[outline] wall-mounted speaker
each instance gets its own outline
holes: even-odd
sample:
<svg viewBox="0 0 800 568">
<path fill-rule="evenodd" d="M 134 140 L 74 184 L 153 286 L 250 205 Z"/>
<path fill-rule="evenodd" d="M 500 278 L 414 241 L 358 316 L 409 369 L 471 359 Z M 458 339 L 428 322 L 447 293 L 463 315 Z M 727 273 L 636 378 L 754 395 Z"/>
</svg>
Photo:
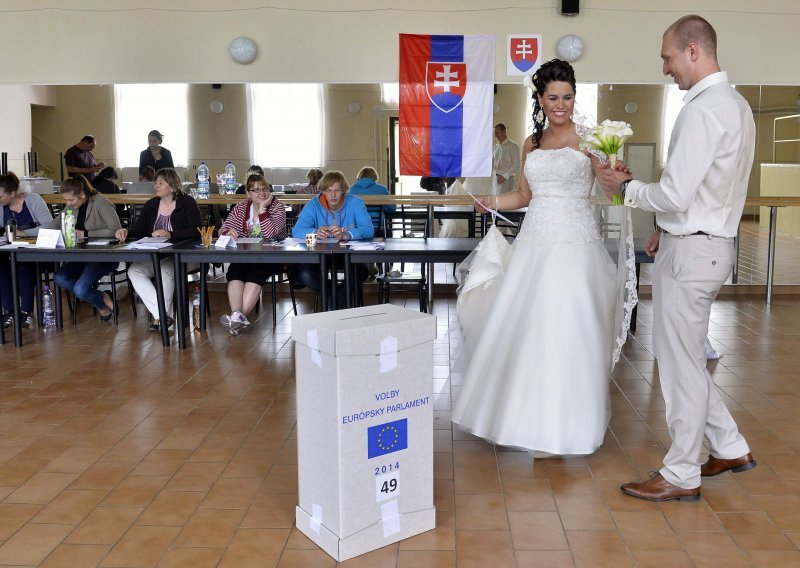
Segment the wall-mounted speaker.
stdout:
<svg viewBox="0 0 800 568">
<path fill-rule="evenodd" d="M 579 14 L 580 10 L 580 0 L 561 0 L 561 14 L 567 16 L 575 16 Z"/>
</svg>

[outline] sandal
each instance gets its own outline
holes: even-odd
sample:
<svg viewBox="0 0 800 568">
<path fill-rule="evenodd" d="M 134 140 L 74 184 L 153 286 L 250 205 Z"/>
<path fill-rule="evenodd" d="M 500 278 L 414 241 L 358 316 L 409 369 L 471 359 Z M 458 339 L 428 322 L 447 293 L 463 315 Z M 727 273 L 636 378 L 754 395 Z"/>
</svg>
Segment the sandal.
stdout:
<svg viewBox="0 0 800 568">
<path fill-rule="evenodd" d="M 103 322 L 108 322 L 116 313 L 117 317 L 119 313 L 119 307 L 117 303 L 113 303 L 113 308 L 109 308 L 110 312 L 106 315 L 100 315 L 100 320 Z M 107 295 L 113 301 L 112 297 L 106 293 L 103 294 Z"/>
</svg>

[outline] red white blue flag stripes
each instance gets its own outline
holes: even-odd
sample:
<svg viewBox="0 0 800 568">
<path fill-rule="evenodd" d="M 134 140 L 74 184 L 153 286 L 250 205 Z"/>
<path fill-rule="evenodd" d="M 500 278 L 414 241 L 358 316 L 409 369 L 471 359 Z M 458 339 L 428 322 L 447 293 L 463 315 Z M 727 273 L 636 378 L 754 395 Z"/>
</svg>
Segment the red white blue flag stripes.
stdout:
<svg viewBox="0 0 800 568">
<path fill-rule="evenodd" d="M 440 177 L 490 177 L 491 172 L 493 95 L 495 42 L 493 36 L 429 35 L 400 34 L 400 174 Z"/>
</svg>

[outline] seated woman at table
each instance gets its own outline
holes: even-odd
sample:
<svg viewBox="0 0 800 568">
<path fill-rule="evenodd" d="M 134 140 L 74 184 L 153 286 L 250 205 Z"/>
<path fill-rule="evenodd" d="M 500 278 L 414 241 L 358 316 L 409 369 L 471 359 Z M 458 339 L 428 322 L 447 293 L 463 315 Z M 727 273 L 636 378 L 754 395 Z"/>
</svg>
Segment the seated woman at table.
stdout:
<svg viewBox="0 0 800 568">
<path fill-rule="evenodd" d="M 121 193 L 120 187 L 117 184 L 118 175 L 116 171 L 113 167 L 108 166 L 102 169 L 95 177 L 92 183 L 96 190 L 103 194 L 117 194 Z"/>
<path fill-rule="evenodd" d="M 35 193 L 20 191 L 20 183 L 18 178 L 12 171 L 5 175 L 0 175 L 0 227 L 5 227 L 6 220 L 12 219 L 16 220 L 17 236 L 32 237 L 37 235 L 40 226 L 48 226 L 53 219 L 49 209 L 41 196 Z M 30 327 L 32 320 L 33 302 L 36 276 L 34 270 L 35 265 L 28 263 L 18 263 L 19 298 L 21 311 L 22 327 Z M 3 328 L 9 328 L 13 323 L 13 299 L 9 256 L 3 254 L 0 258 L 0 296 L 3 310 L 2 319 Z"/>
<path fill-rule="evenodd" d="M 220 235 L 228 235 L 234 239 L 243 238 L 283 239 L 286 235 L 286 214 L 284 205 L 273 197 L 272 188 L 263 175 L 253 174 L 248 177 L 245 184 L 248 198 L 234 206 L 219 231 Z M 270 276 L 281 274 L 287 269 L 281 264 L 231 263 L 226 274 L 228 284 L 227 292 L 232 314 L 222 315 L 220 322 L 233 335 L 238 335 L 239 331 L 251 325 L 246 316 L 255 307 L 261 292 L 261 288 Z"/>
<path fill-rule="evenodd" d="M 147 201 L 130 230 L 122 228 L 115 233 L 118 240 L 123 241 L 129 238 L 136 239 L 147 237 L 162 237 L 173 241 L 198 239 L 200 235 L 198 230 L 202 225 L 202 219 L 199 207 L 193 198 L 183 192 L 181 178 L 173 168 L 165 168 L 157 171 L 154 186 L 155 197 Z M 128 267 L 128 278 L 153 318 L 153 322 L 150 326 L 150 331 L 160 331 L 157 291 L 151 279 L 155 276 L 150 262 L 135 262 Z M 173 259 L 169 258 L 161 261 L 161 273 L 164 295 L 164 299 L 167 315 L 173 312 L 173 296 L 175 288 Z M 168 328 L 173 324 L 174 319 L 169 315 L 166 324 Z"/>
<path fill-rule="evenodd" d="M 113 237 L 120 228 L 121 224 L 114 205 L 91 185 L 82 174 L 62 181 L 60 192 L 66 207 L 74 212 L 76 220 L 75 224 L 77 240 L 93 237 Z M 117 268 L 118 262 L 68 262 L 55 272 L 54 279 L 55 284 L 72 293 L 79 299 L 91 304 L 98 312 L 102 321 L 109 321 L 117 308 L 113 303 L 111 295 L 107 292 L 102 292 L 97 289 L 101 278 Z M 61 216 L 54 218 L 50 225 L 51 229 L 61 229 Z"/>
<path fill-rule="evenodd" d="M 388 188 L 378 183 L 379 177 L 377 171 L 371 167 L 362 167 L 357 176 L 357 180 L 350 189 L 350 195 L 379 195 L 388 196 L 389 192 Z M 385 216 L 395 213 L 397 205 L 391 204 L 380 205 L 368 206 L 368 210 L 374 226 L 377 233 L 382 236 Z"/>
<path fill-rule="evenodd" d="M 332 171 L 325 174 L 319 181 L 319 194 L 304 206 L 292 230 L 292 236 L 304 240 L 307 233 L 315 233 L 318 240 L 330 240 L 341 241 L 373 238 L 374 228 L 365 204 L 360 198 L 347 194 L 349 185 L 342 172 Z M 320 281 L 319 270 L 316 265 L 301 264 L 295 271 L 294 281 L 320 293 Z M 368 273 L 368 266 L 363 264 L 353 264 L 356 278 L 357 303 L 361 303 L 361 286 Z M 345 294 L 337 289 L 337 309 L 345 307 L 346 303 Z"/>
</svg>

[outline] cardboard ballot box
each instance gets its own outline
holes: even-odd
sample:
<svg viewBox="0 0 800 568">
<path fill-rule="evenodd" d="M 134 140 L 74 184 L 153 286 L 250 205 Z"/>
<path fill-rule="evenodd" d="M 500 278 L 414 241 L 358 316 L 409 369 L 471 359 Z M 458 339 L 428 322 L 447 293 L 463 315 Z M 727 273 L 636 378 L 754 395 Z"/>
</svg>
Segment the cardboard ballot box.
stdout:
<svg viewBox="0 0 800 568">
<path fill-rule="evenodd" d="M 433 504 L 433 340 L 436 334 L 436 318 L 430 315 L 387 304 L 294 317 L 292 333 L 296 356 L 298 435 L 299 502 L 296 512 L 296 527 L 339 562 L 435 528 L 435 508 Z"/>
</svg>

